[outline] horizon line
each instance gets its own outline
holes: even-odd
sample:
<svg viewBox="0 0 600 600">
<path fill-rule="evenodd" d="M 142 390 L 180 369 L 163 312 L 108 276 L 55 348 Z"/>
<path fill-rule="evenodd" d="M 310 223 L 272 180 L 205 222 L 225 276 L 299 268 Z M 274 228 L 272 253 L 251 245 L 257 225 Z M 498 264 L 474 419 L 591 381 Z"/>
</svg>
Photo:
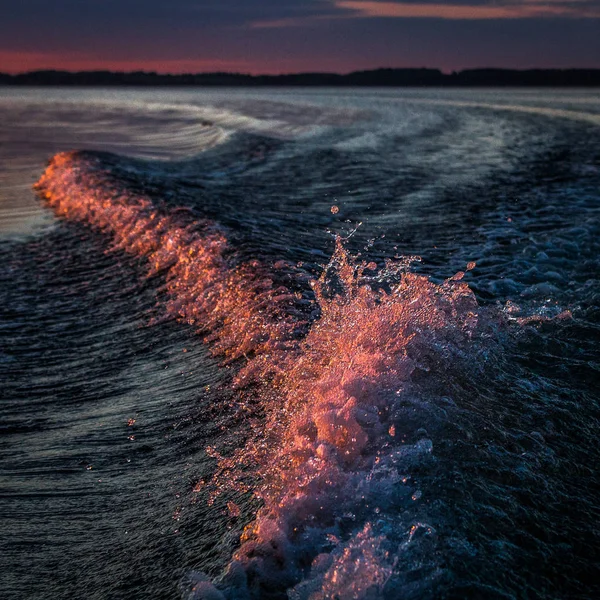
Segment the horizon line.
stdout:
<svg viewBox="0 0 600 600">
<path fill-rule="evenodd" d="M 50 67 L 12 73 L 8 71 L 0 71 L 0 76 L 18 77 L 43 73 L 52 73 L 74 75 L 86 73 L 92 74 L 97 73 L 109 73 L 115 75 L 125 75 L 140 74 L 172 77 L 185 76 L 222 75 L 239 76 L 252 78 L 269 77 L 282 77 L 306 75 L 326 75 L 342 77 L 362 73 L 371 73 L 385 71 L 422 71 L 435 72 L 445 76 L 450 76 L 468 72 L 487 71 L 495 71 L 521 73 L 545 71 L 547 72 L 584 71 L 600 71 L 600 67 L 528 67 L 524 68 L 504 67 L 475 67 L 445 71 L 438 67 L 418 66 L 420 67 L 376 67 L 364 69 L 356 69 L 342 72 L 313 70 L 273 73 L 253 73 L 241 71 L 212 70 L 208 71 L 181 71 L 171 72 L 141 69 L 127 70 L 115 70 L 108 68 L 80 69 L 75 70 Z"/>
</svg>

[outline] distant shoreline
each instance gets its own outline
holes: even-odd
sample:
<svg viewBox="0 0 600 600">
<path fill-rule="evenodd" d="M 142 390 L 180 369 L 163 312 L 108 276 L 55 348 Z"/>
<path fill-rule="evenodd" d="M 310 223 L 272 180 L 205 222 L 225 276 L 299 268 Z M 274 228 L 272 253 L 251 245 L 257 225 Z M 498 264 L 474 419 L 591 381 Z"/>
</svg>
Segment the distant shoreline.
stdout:
<svg viewBox="0 0 600 600">
<path fill-rule="evenodd" d="M 386 68 L 352 72 L 347 74 L 327 73 L 302 73 L 278 75 L 254 75 L 221 72 L 188 74 L 161 74 L 141 71 L 129 72 L 99 71 L 84 71 L 76 72 L 52 70 L 34 71 L 13 75 L 0 72 L 0 86 L 148 86 L 259 87 L 267 86 L 310 87 L 600 87 L 600 69 L 537 69 L 521 70 L 485 68 L 464 70 L 447 74 L 438 69 L 422 68 L 398 69 Z"/>
</svg>

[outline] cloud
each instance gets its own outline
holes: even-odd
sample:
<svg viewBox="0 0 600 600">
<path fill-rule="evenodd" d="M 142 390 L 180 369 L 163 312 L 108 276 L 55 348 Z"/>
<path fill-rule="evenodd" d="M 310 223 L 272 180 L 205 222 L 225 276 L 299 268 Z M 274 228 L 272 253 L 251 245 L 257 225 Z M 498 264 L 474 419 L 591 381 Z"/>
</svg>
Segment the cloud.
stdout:
<svg viewBox="0 0 600 600">
<path fill-rule="evenodd" d="M 319 14 L 302 17 L 286 17 L 275 19 L 258 20 L 250 22 L 248 26 L 252 29 L 266 29 L 288 27 L 296 27 L 308 25 L 313 25 L 322 22 L 344 18 L 349 18 L 354 15 L 334 14 Z"/>
<path fill-rule="evenodd" d="M 503 2 L 454 2 L 426 1 L 352 0 L 330 0 L 330 6 L 338 11 L 303 16 L 251 21 L 250 28 L 273 28 L 299 26 L 314 24 L 327 20 L 366 18 L 408 18 L 458 20 L 521 19 L 556 17 L 579 18 L 600 18 L 600 4 L 595 0 L 510 0 Z"/>
<path fill-rule="evenodd" d="M 330 70 L 345 71 L 375 67 L 428 65 L 451 69 L 479 66 L 580 66 L 599 67 L 600 47 L 597 19 L 584 17 L 600 17 L 600 0 L 189 0 L 14 0 L 7 0 L 0 21 L 0 71 L 17 71 L 32 68 L 95 68 L 142 69 L 179 72 L 184 71 L 225 70 L 274 73 L 307 70 Z"/>
<path fill-rule="evenodd" d="M 421 3 L 362 0 L 335 0 L 334 5 L 339 8 L 356 11 L 356 16 L 361 17 L 427 18 L 437 18 L 455 20 L 512 19 L 548 17 L 600 17 L 600 9 L 592 3 L 544 0 L 530 0 L 521 2 L 478 4 L 438 3 Z"/>
</svg>

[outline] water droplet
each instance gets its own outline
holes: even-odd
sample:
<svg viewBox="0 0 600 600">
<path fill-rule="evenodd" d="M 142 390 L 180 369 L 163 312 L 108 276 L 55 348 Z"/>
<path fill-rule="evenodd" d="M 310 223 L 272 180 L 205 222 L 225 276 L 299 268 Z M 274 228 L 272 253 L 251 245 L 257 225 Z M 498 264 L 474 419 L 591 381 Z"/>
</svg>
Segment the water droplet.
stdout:
<svg viewBox="0 0 600 600">
<path fill-rule="evenodd" d="M 227 504 L 228 513 L 230 517 L 236 517 L 240 516 L 241 512 L 240 508 L 239 507 L 235 502 L 231 501 L 230 500 Z"/>
</svg>

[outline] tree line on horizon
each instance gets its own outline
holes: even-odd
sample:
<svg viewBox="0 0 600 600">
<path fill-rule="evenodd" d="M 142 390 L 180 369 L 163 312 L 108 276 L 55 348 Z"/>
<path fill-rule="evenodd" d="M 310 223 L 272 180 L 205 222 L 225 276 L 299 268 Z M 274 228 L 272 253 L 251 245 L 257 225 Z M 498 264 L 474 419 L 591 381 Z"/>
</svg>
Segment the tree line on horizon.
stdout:
<svg viewBox="0 0 600 600">
<path fill-rule="evenodd" d="M 600 69 L 535 69 L 521 70 L 492 68 L 470 69 L 447 74 L 438 69 L 430 68 L 382 68 L 370 70 L 356 71 L 346 74 L 316 72 L 276 75 L 255 75 L 222 72 L 187 74 L 164 74 L 142 71 L 127 72 L 103 71 L 82 71 L 40 70 L 17 74 L 0 73 L 0 85 L 65 86 L 117 86 L 121 85 L 138 86 L 265 86 L 454 86 L 492 86 L 593 87 L 600 86 Z"/>
</svg>

